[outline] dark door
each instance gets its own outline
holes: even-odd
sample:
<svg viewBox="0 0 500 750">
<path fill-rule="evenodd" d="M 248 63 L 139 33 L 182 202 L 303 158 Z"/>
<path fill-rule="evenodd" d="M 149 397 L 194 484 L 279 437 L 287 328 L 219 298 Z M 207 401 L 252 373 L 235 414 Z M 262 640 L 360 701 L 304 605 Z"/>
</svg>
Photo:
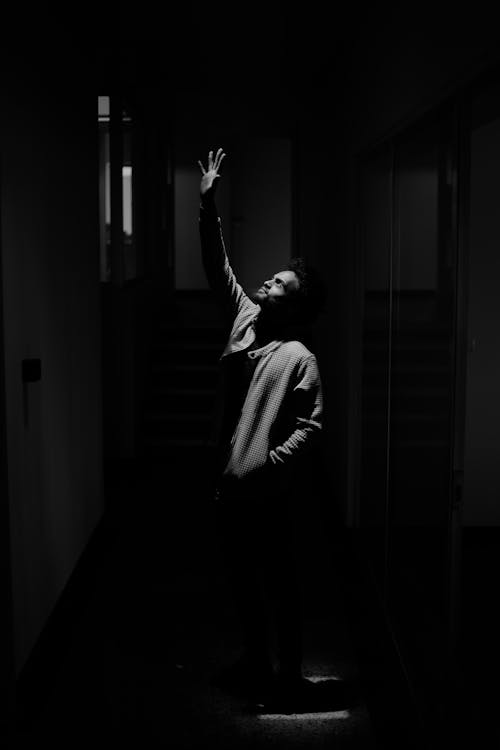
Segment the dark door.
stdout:
<svg viewBox="0 0 500 750">
<path fill-rule="evenodd" d="M 360 529 L 402 661 L 421 704 L 432 706 L 447 675 L 452 608 L 451 593 L 456 575 L 456 556 L 452 555 L 453 541 L 453 439 L 455 394 L 456 282 L 457 255 L 455 118 L 453 111 L 442 111 L 387 143 L 386 147 L 365 160 L 361 173 L 361 232 L 364 269 L 362 445 L 359 521 Z"/>
<path fill-rule="evenodd" d="M 463 238 L 467 253 L 467 290 L 468 306 L 465 324 L 467 343 L 464 422 L 462 540 L 461 574 L 462 612 L 459 633 L 459 661 L 472 702 L 481 705 L 484 718 L 498 744 L 500 731 L 496 717 L 499 693 L 498 672 L 500 665 L 499 633 L 500 629 L 500 608 L 496 591 L 500 565 L 500 350 L 499 341 L 500 319 L 500 259 L 499 186 L 500 152 L 500 85 L 498 72 L 474 87 L 467 100 L 468 126 L 463 140 L 469 170 L 464 179 L 466 196 L 466 231 Z"/>
</svg>

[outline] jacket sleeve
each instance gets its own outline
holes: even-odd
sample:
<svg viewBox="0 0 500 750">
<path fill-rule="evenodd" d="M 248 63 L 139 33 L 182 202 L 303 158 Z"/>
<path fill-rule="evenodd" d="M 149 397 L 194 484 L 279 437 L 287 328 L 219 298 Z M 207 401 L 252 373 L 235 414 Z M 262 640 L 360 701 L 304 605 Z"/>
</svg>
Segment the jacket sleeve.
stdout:
<svg viewBox="0 0 500 750">
<path fill-rule="evenodd" d="M 301 363 L 298 373 L 297 382 L 294 387 L 291 399 L 292 419 L 293 425 L 289 436 L 280 444 L 274 447 L 270 452 L 269 457 L 270 461 L 275 467 L 292 470 L 296 463 L 314 449 L 322 429 L 323 401 L 321 380 L 315 355 L 310 355 Z M 285 475 L 290 475 L 290 471 L 284 471 Z"/>
<path fill-rule="evenodd" d="M 224 243 L 221 224 L 214 200 L 209 200 L 200 204 L 200 212 L 199 223 L 202 258 L 205 273 L 210 287 L 215 294 L 226 315 L 233 320 L 244 306 L 248 303 L 252 304 L 241 286 L 237 281 L 229 262 Z"/>
</svg>

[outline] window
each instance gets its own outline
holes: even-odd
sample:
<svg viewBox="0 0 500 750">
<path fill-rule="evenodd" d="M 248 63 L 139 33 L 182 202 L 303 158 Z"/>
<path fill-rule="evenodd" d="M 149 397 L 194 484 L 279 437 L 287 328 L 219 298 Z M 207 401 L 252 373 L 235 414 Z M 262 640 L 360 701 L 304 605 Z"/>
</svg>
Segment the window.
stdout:
<svg viewBox="0 0 500 750">
<path fill-rule="evenodd" d="M 99 213 L 100 235 L 100 282 L 112 282 L 120 284 L 137 276 L 137 263 L 134 236 L 133 206 L 132 119 L 129 111 L 121 105 L 118 109 L 119 115 L 116 123 L 116 110 L 110 96 L 98 96 L 99 155 Z M 116 218 L 121 215 L 120 226 L 115 226 Z"/>
<path fill-rule="evenodd" d="M 99 218 L 100 240 L 100 282 L 107 282 L 111 280 L 111 184 L 110 161 L 110 96 L 98 96 L 99 154 Z"/>
</svg>

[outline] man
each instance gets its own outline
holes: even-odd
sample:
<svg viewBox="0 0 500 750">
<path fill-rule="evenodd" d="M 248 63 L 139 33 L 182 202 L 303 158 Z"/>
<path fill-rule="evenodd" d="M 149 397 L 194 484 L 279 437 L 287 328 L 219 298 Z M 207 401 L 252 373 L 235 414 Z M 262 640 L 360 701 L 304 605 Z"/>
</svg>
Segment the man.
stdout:
<svg viewBox="0 0 500 750">
<path fill-rule="evenodd" d="M 246 639 L 244 656 L 226 672 L 218 684 L 246 689 L 257 697 L 272 686 L 291 694 L 303 688 L 301 621 L 299 585 L 296 567 L 296 541 L 297 489 L 307 476 L 308 461 L 317 451 L 322 425 L 322 386 L 316 358 L 306 344 L 311 326 L 324 305 L 325 289 L 318 276 L 299 259 L 292 260 L 287 269 L 277 272 L 261 286 L 251 299 L 238 283 L 228 261 L 215 202 L 215 193 L 221 165 L 225 155 L 220 148 L 215 155 L 209 151 L 207 169 L 198 161 L 202 174 L 200 189 L 200 234 L 203 262 L 208 281 L 221 304 L 230 326 L 230 336 L 221 358 L 223 392 L 216 428 L 219 463 L 219 480 L 216 493 L 219 527 Z"/>
</svg>

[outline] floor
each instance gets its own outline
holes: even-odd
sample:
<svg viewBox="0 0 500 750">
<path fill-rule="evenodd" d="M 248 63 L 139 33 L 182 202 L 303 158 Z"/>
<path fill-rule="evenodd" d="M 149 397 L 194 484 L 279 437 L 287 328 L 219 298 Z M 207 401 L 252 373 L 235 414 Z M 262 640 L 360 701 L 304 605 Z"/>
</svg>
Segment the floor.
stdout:
<svg viewBox="0 0 500 750">
<path fill-rule="evenodd" d="M 233 609 L 224 570 L 213 542 L 209 490 L 204 483 L 204 474 L 182 461 L 146 466 L 129 476 L 119 473 L 108 482 L 105 548 L 87 585 L 84 608 L 78 601 L 70 630 L 66 628 L 58 656 L 38 677 L 11 741 L 12 747 L 30 747 L 42 740 L 58 746 L 73 747 L 101 741 L 111 748 L 131 739 L 142 747 L 163 747 L 175 750 L 261 748 L 412 748 L 412 731 L 387 696 L 388 675 L 382 654 L 356 641 L 364 617 L 353 605 L 357 595 L 352 584 L 350 552 L 340 529 L 331 528 L 332 515 L 303 521 L 302 579 L 305 659 L 303 673 L 314 681 L 343 680 L 355 685 L 358 698 L 348 706 L 332 705 L 331 710 L 289 715 L 256 715 L 247 701 L 227 695 L 212 685 L 213 674 L 238 656 L 241 644 L 239 624 Z"/>
</svg>

